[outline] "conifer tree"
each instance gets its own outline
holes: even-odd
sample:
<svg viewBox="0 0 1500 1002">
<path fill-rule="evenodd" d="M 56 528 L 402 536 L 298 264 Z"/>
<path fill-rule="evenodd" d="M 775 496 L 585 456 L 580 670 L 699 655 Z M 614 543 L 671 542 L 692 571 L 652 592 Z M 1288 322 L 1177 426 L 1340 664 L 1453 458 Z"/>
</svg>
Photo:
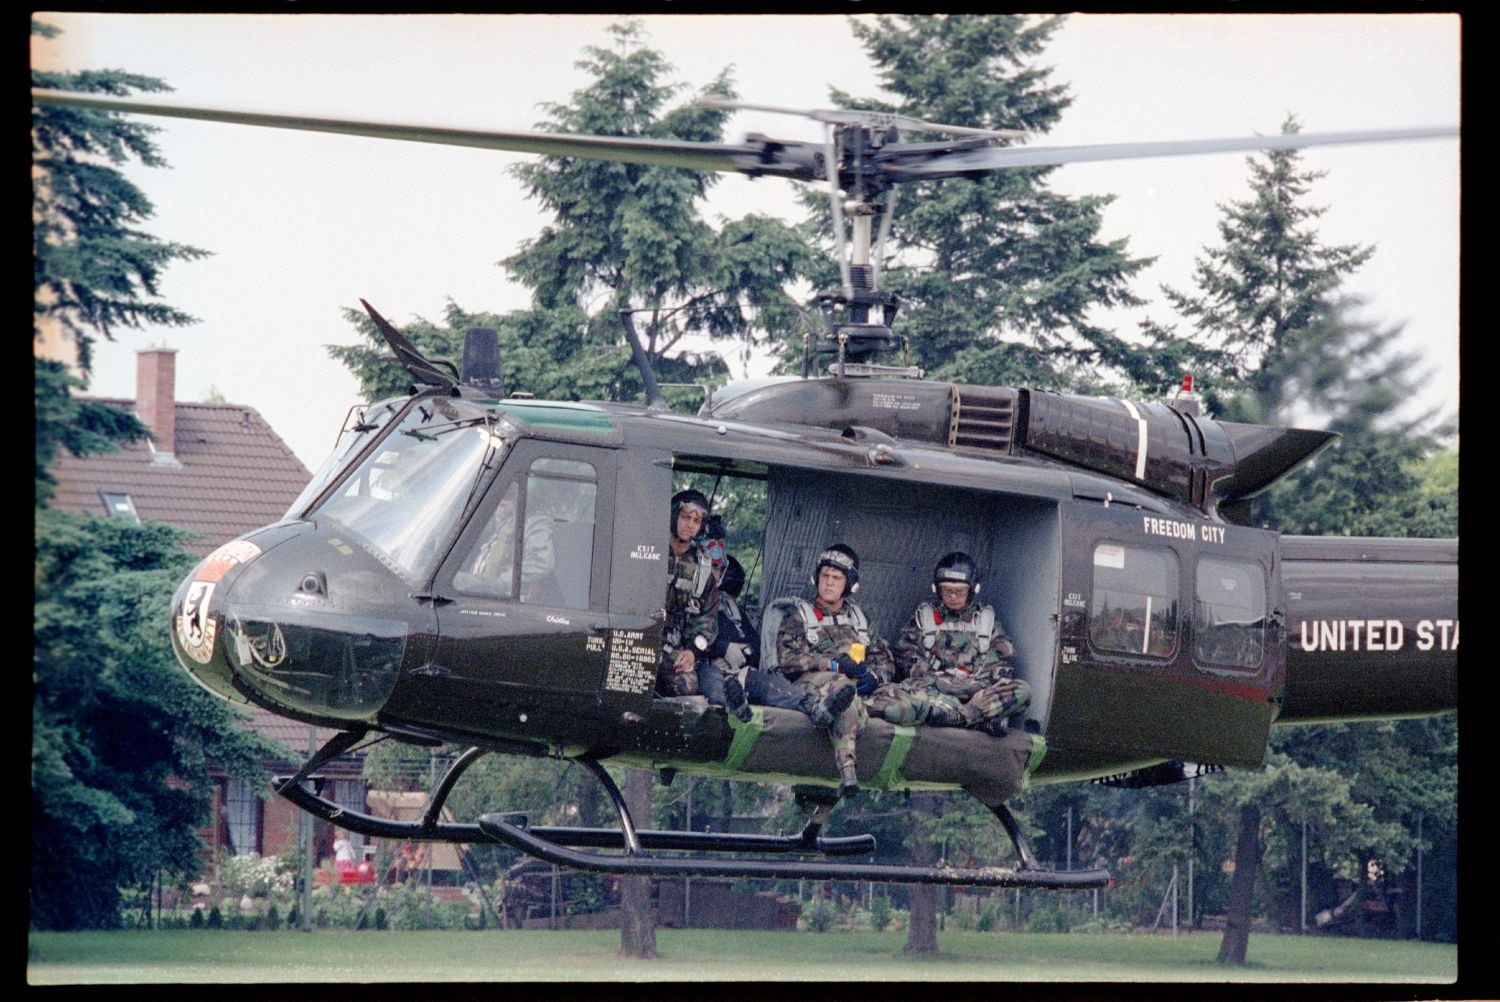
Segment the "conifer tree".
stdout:
<svg viewBox="0 0 1500 1002">
<path fill-rule="evenodd" d="M 1376 251 L 1372 246 L 1326 244 L 1314 225 L 1327 208 L 1308 204 L 1313 184 L 1325 173 L 1304 168 L 1299 150 L 1276 150 L 1249 158 L 1252 188 L 1248 198 L 1222 206 L 1219 245 L 1205 250 L 1196 263 L 1192 292 L 1163 288 L 1168 300 L 1194 330 L 1185 342 L 1196 346 L 1202 390 L 1211 410 L 1221 418 L 1255 423 L 1315 426 L 1339 433 L 1338 442 L 1264 494 L 1230 508 L 1231 517 L 1295 534 L 1405 534 L 1442 528 L 1442 521 L 1429 518 L 1404 521 L 1386 517 L 1391 510 L 1426 510 L 1416 467 L 1453 428 L 1435 423 L 1433 412 L 1402 418 L 1398 409 L 1417 394 L 1424 380 L 1416 356 L 1393 349 L 1402 327 L 1372 322 L 1359 316 L 1363 302 L 1343 291 L 1342 283 Z M 1290 115 L 1283 124 L 1285 134 L 1300 131 L 1298 121 Z"/>
<path fill-rule="evenodd" d="M 35 358 L 37 504 L 45 504 L 53 487 L 47 469 L 62 447 L 73 453 L 108 451 L 113 442 L 143 438 L 147 431 L 136 419 L 95 403 L 72 399 L 71 390 L 86 388 L 95 338 L 112 339 L 119 328 L 191 324 L 195 319 L 157 299 L 161 273 L 171 262 L 202 257 L 205 251 L 156 238 L 138 228 L 154 212 L 150 201 L 118 168 L 132 159 L 151 167 L 166 167 L 150 138 L 156 128 L 107 112 L 37 105 L 32 108 L 34 297 L 34 341 L 41 341 L 45 329 L 55 329 L 73 344 L 81 377 L 70 376 L 61 362 Z M 64 74 L 32 71 L 32 86 L 126 96 L 136 91 L 157 92 L 170 89 L 160 80 L 115 69 Z M 54 38 L 58 29 L 33 20 L 32 34 Z"/>
<path fill-rule="evenodd" d="M 1297 150 L 1278 150 L 1250 157 L 1250 196 L 1222 207 L 1218 244 L 1197 258 L 1193 291 L 1163 290 L 1174 309 L 1194 327 L 1192 336 L 1176 342 L 1206 377 L 1199 384 L 1215 417 L 1254 423 L 1315 426 L 1339 432 L 1338 443 L 1261 495 L 1222 509 L 1229 518 L 1297 534 L 1400 535 L 1445 528 L 1444 513 L 1457 511 L 1423 492 L 1419 464 L 1437 447 L 1431 414 L 1401 419 L 1396 411 L 1422 384 L 1415 357 L 1392 350 L 1401 327 L 1370 322 L 1356 315 L 1363 303 L 1342 290 L 1343 281 L 1375 253 L 1372 246 L 1326 244 L 1314 225 L 1326 210 L 1307 201 L 1322 172 L 1306 169 Z M 1281 817 L 1324 815 L 1334 806 L 1354 813 L 1323 834 L 1318 850 L 1361 876 L 1371 859 L 1397 874 L 1406 867 L 1411 811 L 1403 817 L 1391 785 L 1366 782 L 1347 766 L 1387 757 L 1391 728 L 1382 724 L 1312 727 L 1278 732 L 1270 765 L 1257 774 L 1209 783 L 1208 790 L 1232 790 L 1236 868 L 1230 889 L 1221 962 L 1245 963 L 1256 875 Z M 1450 749 L 1441 743 L 1424 757 L 1425 772 L 1440 781 Z M 1433 790 L 1424 809 L 1438 816 L 1445 794 Z M 1176 338 L 1175 328 L 1157 326 L 1147 332 L 1166 341 Z M 1299 132 L 1299 122 L 1289 115 L 1282 132 Z M 1409 520 L 1391 517 L 1397 511 L 1413 513 Z"/>
<path fill-rule="evenodd" d="M 156 239 L 136 228 L 151 215 L 151 204 L 116 168 L 132 157 L 149 166 L 164 166 L 149 138 L 153 129 L 105 113 L 37 106 L 33 112 L 34 338 L 53 323 L 76 345 L 82 378 L 56 360 L 35 359 L 36 461 L 29 891 L 30 925 L 42 929 L 108 928 L 120 923 L 121 888 L 148 885 L 157 874 L 195 875 L 202 846 L 195 829 L 208 821 L 212 790 L 205 766 L 211 758 L 233 775 L 260 782 L 260 760 L 275 750 L 235 726 L 236 711 L 192 682 L 176 663 L 166 632 L 173 589 L 197 559 L 179 545 L 184 533 L 160 524 L 137 525 L 46 510 L 53 483 L 46 470 L 62 448 L 76 455 L 111 450 L 116 442 L 144 436 L 145 428 L 127 412 L 72 395 L 86 386 L 93 342 L 122 328 L 190 323 L 192 318 L 155 299 L 161 270 L 172 261 L 199 257 L 202 251 Z M 32 73 L 34 86 L 118 94 L 166 89 L 162 82 L 117 70 L 72 74 Z M 53 29 L 33 21 L 32 32 L 51 36 Z"/>
<path fill-rule="evenodd" d="M 148 198 L 117 169 L 132 158 L 149 167 L 166 167 L 150 137 L 158 128 L 111 113 L 87 109 L 34 106 L 32 126 L 33 174 L 34 328 L 49 320 L 56 322 L 77 346 L 79 366 L 85 373 L 91 369 L 91 345 L 96 337 L 112 338 L 119 327 L 192 324 L 192 317 L 156 299 L 163 269 L 174 261 L 203 257 L 201 249 L 159 239 L 137 228 L 155 211 Z M 114 69 L 64 74 L 32 71 L 32 86 L 126 96 L 138 91 L 152 93 L 171 89 L 160 80 Z M 55 29 L 33 22 L 35 33 L 55 35 Z"/>
</svg>

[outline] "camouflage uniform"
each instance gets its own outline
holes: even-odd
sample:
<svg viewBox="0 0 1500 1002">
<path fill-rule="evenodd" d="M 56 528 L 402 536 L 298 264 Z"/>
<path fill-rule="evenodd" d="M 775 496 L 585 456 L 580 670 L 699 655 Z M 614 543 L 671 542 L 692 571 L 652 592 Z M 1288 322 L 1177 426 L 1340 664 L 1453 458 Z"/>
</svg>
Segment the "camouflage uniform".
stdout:
<svg viewBox="0 0 1500 1002">
<path fill-rule="evenodd" d="M 798 600 L 799 609 L 805 607 L 811 610 L 817 626 L 815 639 L 808 637 L 808 628 L 798 611 L 789 612 L 782 620 L 777 632 L 776 645 L 778 667 L 785 677 L 800 688 L 823 699 L 841 687 L 854 687 L 854 680 L 829 668 L 830 662 L 859 642 L 867 643 L 867 664 L 873 654 L 878 664 L 883 657 L 887 671 L 893 667 L 886 646 L 866 630 L 863 637 L 850 614 L 859 610 L 847 601 L 841 614 L 834 614 L 819 600 L 810 601 Z M 833 743 L 835 763 L 841 770 L 852 767 L 856 759 L 856 741 L 868 718 L 861 700 L 854 697 L 846 708 L 836 714 L 829 731 Z"/>
<path fill-rule="evenodd" d="M 1006 718 L 1022 713 L 1029 704 L 1030 690 L 1026 682 L 1014 678 L 1014 648 L 992 608 L 972 601 L 962 611 L 954 612 L 941 605 L 921 604 L 904 629 L 895 647 L 895 660 L 905 679 L 903 686 L 928 692 L 930 698 L 958 708 L 959 718 L 931 716 L 928 723 L 940 726 L 972 726 L 994 731 L 1002 729 Z"/>
<path fill-rule="evenodd" d="M 705 658 L 717 638 L 720 595 L 710 559 L 702 547 L 694 540 L 680 557 L 669 550 L 663 654 L 658 671 L 658 691 L 666 696 L 693 695 L 702 687 L 712 702 L 722 705 L 722 676 Z M 697 673 L 676 673 L 672 665 L 678 653 L 685 649 L 693 650 L 697 661 Z M 705 686 L 710 671 L 718 685 L 719 700 L 713 700 L 712 682 Z M 701 636 L 703 644 L 696 643 Z"/>
</svg>

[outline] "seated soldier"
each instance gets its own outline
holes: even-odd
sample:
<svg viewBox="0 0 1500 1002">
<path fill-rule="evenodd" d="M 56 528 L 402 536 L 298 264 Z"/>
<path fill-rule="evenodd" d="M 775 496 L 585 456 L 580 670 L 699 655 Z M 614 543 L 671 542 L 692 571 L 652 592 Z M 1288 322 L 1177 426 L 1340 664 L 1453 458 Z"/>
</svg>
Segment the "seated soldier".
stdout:
<svg viewBox="0 0 1500 1002">
<path fill-rule="evenodd" d="M 699 536 L 708 508 L 708 500 L 700 491 L 688 489 L 673 496 L 671 505 L 668 574 L 663 656 L 658 672 L 658 693 L 669 696 L 703 694 L 711 704 L 723 706 L 741 720 L 751 720 L 751 712 L 739 679 L 732 674 L 726 678 L 708 655 L 718 636 L 720 595 L 709 552 Z"/>
<path fill-rule="evenodd" d="M 846 599 L 858 586 L 858 557 L 847 545 L 835 544 L 821 552 L 812 580 L 817 593 L 811 602 L 800 598 L 793 600 L 797 614 L 783 617 L 775 637 L 779 671 L 803 693 L 823 700 L 848 687 L 872 692 L 882 679 L 880 669 L 891 670 L 890 654 L 878 637 L 871 633 L 865 613 Z M 836 714 L 830 731 L 842 797 L 859 791 L 856 767 L 856 740 L 868 717 L 859 698 L 851 698 L 847 706 Z"/>
<path fill-rule="evenodd" d="M 800 654 L 800 664 L 819 664 L 818 658 L 826 659 L 829 669 L 854 680 L 858 697 L 853 703 L 861 717 L 876 716 L 895 724 L 963 726 L 963 708 L 954 700 L 941 698 L 926 686 L 906 687 L 889 648 L 875 631 L 862 610 L 845 597 L 858 588 L 858 557 L 850 547 L 838 543 L 823 552 L 818 563 L 817 596 L 812 603 L 796 600 L 804 638 L 799 652 L 783 644 L 790 623 L 796 625 L 791 615 L 783 620 L 778 636 L 779 664 L 788 677 L 794 676 L 786 655 Z M 841 775 L 841 794 L 848 795 L 858 788 L 844 779 L 855 774 L 855 734 L 841 741 L 835 730 L 835 752 Z"/>
<path fill-rule="evenodd" d="M 462 587 L 500 598 L 511 598 L 516 535 L 515 527 L 518 491 L 517 484 L 511 483 L 492 517 L 484 540 L 457 582 Z M 520 597 L 523 601 L 554 605 L 561 603 L 554 576 L 555 564 L 552 515 L 539 503 L 527 513 L 523 535 Z"/>
<path fill-rule="evenodd" d="M 1014 648 L 991 606 L 980 604 L 977 599 L 981 586 L 976 563 L 965 553 L 954 552 L 943 557 L 935 567 L 932 586 L 939 604 L 921 603 L 895 646 L 896 662 L 905 679 L 900 685 L 910 690 L 926 690 L 930 702 L 944 704 L 945 712 L 931 714 L 926 723 L 945 726 L 969 726 L 1000 736 L 1008 732 L 1007 718 L 1023 716 L 1031 698 L 1028 683 L 1014 678 Z"/>
<path fill-rule="evenodd" d="M 823 695 L 790 682 L 781 673 L 762 670 L 758 642 L 760 627 L 752 610 L 739 602 L 746 575 L 739 562 L 726 552 L 722 560 L 714 564 L 720 590 L 719 635 L 709 654 L 726 678 L 732 673 L 741 680 L 750 703 L 803 712 L 819 727 L 832 727 L 836 716 L 848 708 L 855 695 L 854 685 L 837 685 Z M 716 515 L 710 515 L 704 531 L 710 541 L 709 553 L 714 554 L 713 540 L 723 541 L 723 521 Z"/>
</svg>

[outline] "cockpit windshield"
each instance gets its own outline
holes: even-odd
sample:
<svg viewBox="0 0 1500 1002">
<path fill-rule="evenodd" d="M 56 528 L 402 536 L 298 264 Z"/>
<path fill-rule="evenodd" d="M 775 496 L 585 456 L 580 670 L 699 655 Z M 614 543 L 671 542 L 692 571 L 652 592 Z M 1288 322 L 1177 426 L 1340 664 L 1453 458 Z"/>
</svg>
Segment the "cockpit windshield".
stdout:
<svg viewBox="0 0 1500 1002">
<path fill-rule="evenodd" d="M 289 508 L 285 517 L 297 518 L 337 474 L 348 460 L 400 409 L 401 399 L 365 406 L 357 406 L 350 409 L 346 416 L 343 427 L 333 449 Z"/>
<path fill-rule="evenodd" d="M 506 444 L 492 415 L 447 397 L 420 400 L 349 476 L 307 517 L 332 519 L 396 565 L 409 577 L 418 581 L 429 569 L 469 504 L 484 472 L 497 466 Z"/>
</svg>

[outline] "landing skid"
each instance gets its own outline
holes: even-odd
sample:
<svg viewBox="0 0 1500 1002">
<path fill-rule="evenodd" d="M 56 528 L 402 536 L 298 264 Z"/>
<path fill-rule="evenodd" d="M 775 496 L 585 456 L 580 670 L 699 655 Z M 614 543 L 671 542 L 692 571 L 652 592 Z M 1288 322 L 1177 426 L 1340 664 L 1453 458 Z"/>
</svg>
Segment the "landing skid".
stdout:
<svg viewBox="0 0 1500 1002">
<path fill-rule="evenodd" d="M 293 776 L 276 778 L 276 792 L 315 817 L 368 837 L 427 842 L 500 843 L 550 863 L 581 870 L 622 875 L 665 877 L 701 876 L 737 878 L 839 880 L 1051 889 L 1083 889 L 1106 886 L 1110 875 L 1103 869 L 1056 871 L 1038 864 L 1014 817 L 1004 805 L 991 806 L 1015 847 L 1020 868 L 925 866 L 773 858 L 780 855 L 817 853 L 830 858 L 872 853 L 877 846 L 872 834 L 828 838 L 820 833 L 835 801 L 831 798 L 812 798 L 815 812 L 799 835 L 789 836 L 638 830 L 616 783 L 596 758 L 576 759 L 606 790 L 620 820 L 620 829 L 532 826 L 524 813 L 485 814 L 472 824 L 441 821 L 442 807 L 457 781 L 488 749 L 470 748 L 455 761 L 434 789 L 420 820 L 407 822 L 381 818 L 338 805 L 302 785 L 318 766 L 350 749 L 363 735 L 345 733 L 335 736 Z M 764 858 L 713 859 L 700 856 L 660 856 L 654 851 L 682 851 L 694 853 L 734 853 Z M 623 849 L 623 854 L 607 854 L 579 849 Z"/>
</svg>

